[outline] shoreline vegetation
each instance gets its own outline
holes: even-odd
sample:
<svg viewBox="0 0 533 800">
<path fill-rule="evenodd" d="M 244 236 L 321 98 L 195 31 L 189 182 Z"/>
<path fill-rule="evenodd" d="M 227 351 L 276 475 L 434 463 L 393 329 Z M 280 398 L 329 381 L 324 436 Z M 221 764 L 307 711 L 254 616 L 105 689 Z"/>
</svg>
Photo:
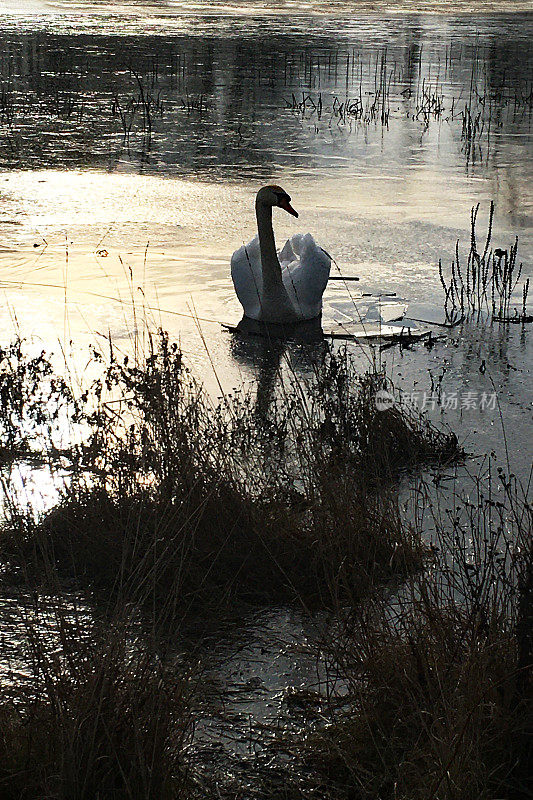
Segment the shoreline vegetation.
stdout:
<svg viewBox="0 0 533 800">
<path fill-rule="evenodd" d="M 277 396 L 234 392 L 214 405 L 185 366 L 180 349 L 161 331 L 148 337 L 148 353 L 121 357 L 110 344 L 108 356 L 92 351 L 101 373 L 77 398 L 63 379 L 55 377 L 45 354 L 25 359 L 21 341 L 4 352 L 4 450 L 19 458 L 29 440 L 19 435 L 28 424 L 36 427 L 49 445 L 45 460 L 55 459 L 69 473 L 57 505 L 39 520 L 11 503 L 0 550 L 14 580 L 49 583 L 127 595 L 136 600 L 147 592 L 150 603 L 174 596 L 180 604 L 235 598 L 275 602 L 287 601 L 334 606 L 341 596 L 356 598 L 371 586 L 412 573 L 423 565 L 425 548 L 399 514 L 396 483 L 401 472 L 427 462 L 446 462 L 462 456 L 454 434 L 440 431 L 403 404 L 378 411 L 374 395 L 390 386 L 387 377 L 376 366 L 359 375 L 347 350 L 327 347 L 318 354 L 311 380 L 289 375 Z M 68 420 L 73 424 L 71 445 L 61 449 L 53 442 Z"/>
<path fill-rule="evenodd" d="M 202 670 L 194 656 L 199 631 L 246 608 L 290 604 L 311 616 L 327 609 L 337 622 L 315 644 L 318 658 L 331 663 L 345 691 L 289 698 L 306 713 L 319 702 L 321 715 L 292 740 L 289 731 L 277 731 L 274 750 L 295 765 L 283 790 L 274 783 L 275 770 L 261 772 L 253 797 L 526 798 L 530 749 L 532 551 L 530 537 L 532 509 L 515 478 L 500 473 L 477 479 L 477 497 L 453 495 L 453 508 L 422 481 L 421 468 L 432 464 L 436 471 L 465 458 L 453 433 L 438 429 L 401 402 L 379 411 L 375 393 L 395 388 L 377 364 L 361 375 L 345 348 L 321 347 L 308 380 L 290 373 L 268 397 L 236 392 L 213 403 L 189 371 L 178 346 L 162 330 L 136 342 L 131 356 L 93 350 L 93 380 L 81 392 L 56 375 L 45 352 L 29 357 L 21 340 L 2 350 L 0 431 L 3 463 L 30 457 L 38 442 L 41 462 L 65 477 L 55 507 L 39 516 L 19 504 L 4 478 L 6 515 L 0 539 L 4 591 L 32 599 L 23 603 L 24 669 L 11 671 L 1 690 L 0 791 L 5 798 L 157 798 L 236 797 L 234 788 L 195 770 L 194 721 L 203 695 Z M 431 541 L 401 512 L 398 488 L 408 473 L 433 520 Z"/>
</svg>

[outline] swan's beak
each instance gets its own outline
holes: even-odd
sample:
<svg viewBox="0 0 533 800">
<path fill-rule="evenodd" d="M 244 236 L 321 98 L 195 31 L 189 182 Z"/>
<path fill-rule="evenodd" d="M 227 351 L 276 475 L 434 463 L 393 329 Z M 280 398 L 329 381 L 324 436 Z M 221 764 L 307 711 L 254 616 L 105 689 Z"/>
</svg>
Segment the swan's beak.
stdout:
<svg viewBox="0 0 533 800">
<path fill-rule="evenodd" d="M 286 211 L 290 214 L 296 217 L 298 217 L 298 212 L 291 206 L 290 202 L 286 198 L 282 198 L 279 203 L 280 207 Z"/>
</svg>

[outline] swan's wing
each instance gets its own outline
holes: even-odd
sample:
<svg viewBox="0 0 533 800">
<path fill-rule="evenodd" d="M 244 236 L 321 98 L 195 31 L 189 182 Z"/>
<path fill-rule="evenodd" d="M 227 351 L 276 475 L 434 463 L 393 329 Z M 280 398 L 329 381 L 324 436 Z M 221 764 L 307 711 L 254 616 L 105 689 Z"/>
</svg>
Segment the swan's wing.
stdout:
<svg viewBox="0 0 533 800">
<path fill-rule="evenodd" d="M 308 316 L 314 316 L 320 313 L 322 305 L 322 297 L 328 282 L 331 265 L 331 258 L 323 249 L 318 247 L 311 233 L 294 235 L 290 241 L 292 251 L 300 257 L 288 264 L 283 271 L 284 282 L 291 297 L 300 309 Z"/>
<path fill-rule="evenodd" d="M 304 240 L 306 236 L 309 236 L 314 243 L 313 237 L 309 234 L 295 234 L 289 239 L 288 239 L 279 254 L 279 259 L 282 266 L 283 267 L 295 261 L 299 261 L 301 254 Z"/>
<path fill-rule="evenodd" d="M 307 270 L 313 274 L 313 288 L 322 295 L 325 290 L 329 279 L 331 266 L 331 258 L 327 252 L 317 245 L 311 234 L 305 234 L 302 238 L 300 249 L 300 260 Z"/>
<path fill-rule="evenodd" d="M 236 250 L 231 257 L 231 274 L 236 293 L 246 315 L 252 318 L 257 318 L 261 310 L 260 297 L 262 286 L 262 276 L 259 243 L 257 235 L 252 241 Z"/>
<path fill-rule="evenodd" d="M 280 264 L 283 268 L 287 266 L 297 259 L 297 255 L 293 249 L 291 239 L 288 239 L 278 255 Z"/>
</svg>

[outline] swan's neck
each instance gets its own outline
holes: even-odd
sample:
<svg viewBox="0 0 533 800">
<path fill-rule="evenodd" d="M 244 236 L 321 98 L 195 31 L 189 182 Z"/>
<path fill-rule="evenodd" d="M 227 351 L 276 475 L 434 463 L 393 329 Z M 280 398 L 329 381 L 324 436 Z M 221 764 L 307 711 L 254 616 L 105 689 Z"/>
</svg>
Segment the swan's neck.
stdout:
<svg viewBox="0 0 533 800">
<path fill-rule="evenodd" d="M 256 202 L 256 212 L 261 259 L 263 282 L 263 288 L 268 290 L 269 288 L 283 285 L 282 280 L 281 269 L 276 250 L 272 221 L 272 207 L 265 204 Z"/>
</svg>

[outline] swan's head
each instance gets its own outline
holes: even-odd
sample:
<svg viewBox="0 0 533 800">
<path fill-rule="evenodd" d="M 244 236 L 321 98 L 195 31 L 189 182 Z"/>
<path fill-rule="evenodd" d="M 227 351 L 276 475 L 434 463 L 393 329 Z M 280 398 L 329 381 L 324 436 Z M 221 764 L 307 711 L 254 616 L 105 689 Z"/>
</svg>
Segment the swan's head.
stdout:
<svg viewBox="0 0 533 800">
<path fill-rule="evenodd" d="M 256 205 L 261 205 L 273 207 L 279 207 L 283 209 L 293 216 L 298 217 L 298 214 L 290 204 L 291 199 L 288 193 L 278 185 L 269 185 L 261 188 L 258 192 L 256 198 Z"/>
</svg>

